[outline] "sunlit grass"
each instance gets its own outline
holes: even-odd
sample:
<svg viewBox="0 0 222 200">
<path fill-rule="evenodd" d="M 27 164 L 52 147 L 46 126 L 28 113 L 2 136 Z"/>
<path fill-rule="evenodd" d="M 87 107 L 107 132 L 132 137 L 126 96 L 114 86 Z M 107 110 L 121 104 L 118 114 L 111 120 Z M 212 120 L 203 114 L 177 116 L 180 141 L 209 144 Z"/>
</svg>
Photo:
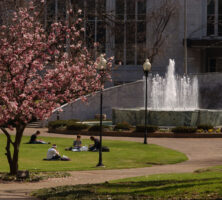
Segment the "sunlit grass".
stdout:
<svg viewBox="0 0 222 200">
<path fill-rule="evenodd" d="M 19 169 L 25 169 L 33 171 L 61 171 L 84 170 L 93 170 L 98 169 L 95 167 L 98 162 L 98 152 L 77 152 L 65 151 L 64 149 L 72 145 L 73 139 L 67 138 L 63 138 L 41 137 L 40 138 L 46 141 L 50 141 L 52 144 L 24 144 L 29 141 L 29 137 L 24 136 L 22 142 L 20 150 L 19 159 Z M 110 147 L 110 152 L 103 152 L 103 162 L 106 166 L 105 169 L 128 168 L 145 167 L 150 166 L 153 164 L 163 164 L 176 163 L 181 162 L 187 160 L 187 157 L 182 153 L 156 145 L 151 144 L 147 145 L 141 144 L 143 143 L 122 141 L 103 140 L 103 145 Z M 57 144 L 59 150 L 61 155 L 65 155 L 72 159 L 70 161 L 42 161 L 46 156 L 48 148 L 49 149 L 53 143 Z M 6 138 L 4 135 L 0 135 L 0 172 L 5 172 L 9 171 L 7 160 L 5 154 L 5 148 Z M 90 140 L 83 140 L 83 145 L 89 145 Z"/>
</svg>

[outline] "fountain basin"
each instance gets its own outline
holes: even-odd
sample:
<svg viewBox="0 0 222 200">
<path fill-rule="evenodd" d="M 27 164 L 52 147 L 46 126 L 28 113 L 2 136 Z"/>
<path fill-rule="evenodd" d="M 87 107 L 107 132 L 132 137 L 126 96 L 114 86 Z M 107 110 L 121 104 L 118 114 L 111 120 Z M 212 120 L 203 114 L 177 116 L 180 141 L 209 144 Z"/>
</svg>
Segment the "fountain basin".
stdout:
<svg viewBox="0 0 222 200">
<path fill-rule="evenodd" d="M 148 125 L 163 126 L 197 126 L 201 124 L 210 124 L 214 126 L 218 126 L 222 125 L 222 110 L 201 109 L 189 110 L 158 110 L 148 109 L 147 112 Z M 130 109 L 124 108 L 113 108 L 112 111 L 112 118 L 113 124 L 115 124 L 123 122 L 127 122 L 132 125 L 135 125 L 144 124 L 145 119 L 144 117 L 145 113 L 145 109 L 143 108 L 128 108 Z"/>
</svg>

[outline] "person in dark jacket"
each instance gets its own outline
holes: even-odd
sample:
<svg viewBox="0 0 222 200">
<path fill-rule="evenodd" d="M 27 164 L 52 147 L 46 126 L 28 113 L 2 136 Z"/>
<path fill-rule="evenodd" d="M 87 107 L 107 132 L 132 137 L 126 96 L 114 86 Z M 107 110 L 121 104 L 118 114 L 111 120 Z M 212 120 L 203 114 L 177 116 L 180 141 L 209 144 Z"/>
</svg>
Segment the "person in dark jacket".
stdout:
<svg viewBox="0 0 222 200">
<path fill-rule="evenodd" d="M 36 131 L 33 135 L 32 134 L 29 142 L 29 144 L 48 144 L 50 143 L 40 140 L 37 139 L 37 136 L 40 135 L 40 131 Z"/>
<path fill-rule="evenodd" d="M 92 137 L 91 135 L 90 140 L 94 142 L 94 144 L 89 147 L 89 151 L 98 151 L 100 147 L 100 141 L 96 138 L 93 136 Z"/>
</svg>

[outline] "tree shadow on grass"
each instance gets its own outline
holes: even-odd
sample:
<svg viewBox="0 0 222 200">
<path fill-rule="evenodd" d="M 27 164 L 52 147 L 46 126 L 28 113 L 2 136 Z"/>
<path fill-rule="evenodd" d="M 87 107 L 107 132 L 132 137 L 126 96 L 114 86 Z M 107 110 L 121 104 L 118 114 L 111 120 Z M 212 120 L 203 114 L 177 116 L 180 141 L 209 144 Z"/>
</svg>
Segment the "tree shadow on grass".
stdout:
<svg viewBox="0 0 222 200">
<path fill-rule="evenodd" d="M 161 193 L 165 195 L 165 193 L 167 198 L 172 195 L 171 191 L 179 191 L 179 190 L 183 191 L 187 189 L 199 186 L 206 186 L 214 184 L 222 185 L 220 178 L 205 178 L 201 179 L 177 180 L 164 180 L 150 181 L 130 182 L 112 183 L 108 183 L 89 185 L 66 186 L 48 189 L 44 190 L 46 191 L 43 195 L 39 194 L 38 196 L 42 199 L 46 199 L 53 196 L 53 199 L 61 199 L 66 198 L 64 199 L 93 200 L 102 199 L 107 200 L 105 199 L 120 200 L 133 200 L 154 199 L 153 195 L 157 196 Z M 183 198 L 184 193 L 182 191 L 179 195 Z"/>
<path fill-rule="evenodd" d="M 35 193 L 32 195 L 36 196 L 41 199 L 47 199 L 53 197 L 56 199 L 61 199 L 63 196 L 64 198 L 71 195 L 73 199 L 77 199 L 86 197 L 94 195 L 94 192 L 92 191 L 88 188 L 80 188 L 78 187 L 76 188 L 72 186 L 63 186 L 65 187 L 60 187 L 52 188 L 44 190 L 44 189 L 40 191 L 44 191 L 42 192 L 44 193 L 40 192 L 40 193 L 36 195 Z"/>
<path fill-rule="evenodd" d="M 165 180 L 147 181 L 141 181 L 133 182 L 135 181 L 128 182 L 110 183 L 103 184 L 104 188 L 106 185 L 113 188 L 129 187 L 132 188 L 139 188 L 153 186 L 162 186 L 170 184 L 179 184 L 188 183 L 192 183 L 196 181 L 200 182 L 201 181 L 219 181 L 222 179 L 220 178 L 205 178 L 201 179 L 197 179 L 179 180 L 174 179 L 170 180 Z"/>
<path fill-rule="evenodd" d="M 128 195 L 132 197 L 142 195 L 141 197 L 145 195 L 146 196 L 150 198 L 155 194 L 157 194 L 158 198 L 161 198 L 161 193 L 165 195 L 167 195 L 162 198 L 167 198 L 169 197 L 166 197 L 171 195 L 176 191 L 181 191 L 180 195 L 178 192 L 178 195 L 182 196 L 182 200 L 185 194 L 186 195 L 183 191 L 190 188 L 191 189 L 195 187 L 210 186 L 208 185 L 216 184 L 221 185 L 221 193 L 222 191 L 222 182 L 220 178 L 206 178 L 208 179 L 195 180 L 175 181 L 177 180 L 169 181 L 154 181 L 148 182 L 144 181 L 135 183 L 133 182 L 123 183 L 119 183 L 116 185 L 109 186 L 106 188 L 107 192 L 101 192 L 104 194 L 116 196 Z M 210 188 L 207 192 L 211 193 L 215 193 L 215 191 L 210 191 Z M 109 190 L 108 188 L 113 189 L 113 191 L 108 192 Z M 216 197 L 211 199 L 218 199 L 218 198 L 217 194 Z M 197 194 L 196 193 L 197 196 L 201 194 L 201 193 Z M 104 190 L 104 186 L 103 189 L 101 190 Z"/>
</svg>

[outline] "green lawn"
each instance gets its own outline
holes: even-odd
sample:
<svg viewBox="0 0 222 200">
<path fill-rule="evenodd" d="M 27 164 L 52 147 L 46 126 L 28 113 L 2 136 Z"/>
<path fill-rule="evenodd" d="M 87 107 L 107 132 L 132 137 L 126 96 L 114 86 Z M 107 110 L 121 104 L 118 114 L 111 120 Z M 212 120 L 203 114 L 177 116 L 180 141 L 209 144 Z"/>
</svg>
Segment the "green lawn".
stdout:
<svg viewBox="0 0 222 200">
<path fill-rule="evenodd" d="M 52 146 L 49 144 L 42 145 L 40 144 L 24 144 L 29 141 L 29 137 L 23 137 L 19 157 L 19 169 L 25 169 L 33 171 L 61 171 L 84 170 L 92 170 L 99 169 L 95 167 L 98 162 L 98 152 L 78 152 L 64 151 L 65 147 L 68 147 L 72 145 L 73 139 L 63 138 L 40 137 L 40 139 L 51 142 L 51 144 L 56 143 L 61 155 L 65 155 L 71 158 L 71 161 L 43 161 L 43 157 L 45 159 L 48 148 Z M 187 160 L 187 157 L 182 153 L 169 149 L 155 145 L 151 144 L 145 145 L 141 143 L 121 141 L 103 140 L 103 145 L 110 147 L 110 152 L 103 152 L 103 162 L 107 168 L 104 169 L 124 168 L 128 168 L 145 167 L 150 166 L 154 164 L 163 164 L 176 163 L 181 162 Z M 8 172 L 9 170 L 7 160 L 5 155 L 5 145 L 6 139 L 4 135 L 0 134 L 0 172 Z M 83 145 L 87 145 L 91 142 L 88 140 L 83 140 Z"/>
<path fill-rule="evenodd" d="M 155 175 L 148 176 L 144 177 L 130 178 L 121 180 L 113 181 L 108 183 L 89 185 L 67 186 L 60 187 L 48 189 L 44 189 L 34 192 L 33 194 L 41 199 L 54 200 L 71 200 L 75 199 L 82 200 L 100 200 L 98 199 L 107 200 L 143 200 L 152 199 L 156 200 L 169 199 L 177 200 L 188 199 L 218 199 L 222 199 L 222 166 L 217 168 L 212 168 L 209 170 L 196 173 L 173 174 Z"/>
</svg>

